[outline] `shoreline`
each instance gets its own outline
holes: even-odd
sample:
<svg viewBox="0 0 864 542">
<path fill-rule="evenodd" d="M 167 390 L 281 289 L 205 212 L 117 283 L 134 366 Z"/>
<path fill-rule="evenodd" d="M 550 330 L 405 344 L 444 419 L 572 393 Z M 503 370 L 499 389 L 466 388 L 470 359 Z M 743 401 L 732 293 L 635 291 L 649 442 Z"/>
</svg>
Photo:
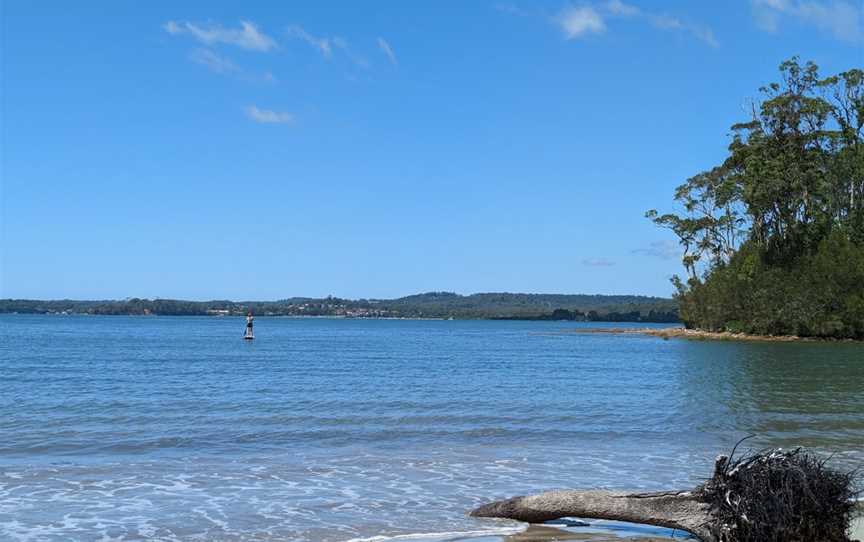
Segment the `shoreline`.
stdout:
<svg viewBox="0 0 864 542">
<path fill-rule="evenodd" d="M 519 322 L 558 322 L 635 324 L 680 325 L 680 322 L 669 322 L 638 320 L 570 320 L 533 317 L 500 316 L 490 317 L 441 316 L 373 316 L 334 314 L 315 315 L 303 314 L 271 314 L 261 313 L 254 316 L 258 318 L 301 319 L 334 319 L 357 320 L 407 320 L 430 321 L 486 321 Z M 14 311 L 6 312 L 0 311 L 0 316 L 66 316 L 149 317 L 216 318 L 245 318 L 246 312 L 231 314 L 202 314 L 142 313 L 101 313 L 79 312 L 18 312 Z"/>
<path fill-rule="evenodd" d="M 626 335 L 644 335 L 656 337 L 666 340 L 673 338 L 692 340 L 721 341 L 772 342 L 797 342 L 820 343 L 864 343 L 864 341 L 848 338 L 808 337 L 793 335 L 763 335 L 729 332 L 717 332 L 673 326 L 674 327 L 652 328 L 595 328 L 573 329 L 575 333 Z"/>
</svg>

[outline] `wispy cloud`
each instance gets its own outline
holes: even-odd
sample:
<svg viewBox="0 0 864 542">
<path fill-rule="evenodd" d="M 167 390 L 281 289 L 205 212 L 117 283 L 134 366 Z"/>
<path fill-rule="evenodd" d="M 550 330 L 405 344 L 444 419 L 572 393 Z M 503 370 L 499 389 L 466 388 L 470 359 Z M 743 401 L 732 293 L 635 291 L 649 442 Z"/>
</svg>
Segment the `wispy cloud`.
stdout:
<svg viewBox="0 0 864 542">
<path fill-rule="evenodd" d="M 211 71 L 218 74 L 228 76 L 232 76 L 248 82 L 269 83 L 275 83 L 277 79 L 270 70 L 263 73 L 245 70 L 244 68 L 234 63 L 229 57 L 221 55 L 211 49 L 205 48 L 199 48 L 192 51 L 188 57 L 189 60 L 205 67 Z"/>
<path fill-rule="evenodd" d="M 659 30 L 676 31 L 681 31 L 689 34 L 712 47 L 718 47 L 719 43 L 709 27 L 689 22 L 678 17 L 666 14 L 649 12 L 643 10 L 637 6 L 628 4 L 620 0 L 609 0 L 604 6 L 605 12 L 611 17 L 634 18 L 643 19 Z"/>
<path fill-rule="evenodd" d="M 287 28 L 287 32 L 290 37 L 304 41 L 319 51 L 324 57 L 328 59 L 332 57 L 332 43 L 331 38 L 325 37 L 316 37 L 309 33 L 299 25 L 292 25 Z"/>
<path fill-rule="evenodd" d="M 254 105 L 253 105 L 246 108 L 247 116 L 255 122 L 267 124 L 286 124 L 293 123 L 294 117 L 291 113 L 285 112 L 280 112 L 264 109 L 260 109 Z"/>
<path fill-rule="evenodd" d="M 213 72 L 223 74 L 240 72 L 240 68 L 227 57 L 221 56 L 210 49 L 200 48 L 190 52 L 189 59 L 208 68 Z"/>
<path fill-rule="evenodd" d="M 392 65 L 396 66 L 398 63 L 397 59 L 393 50 L 389 43 L 382 37 L 377 37 L 377 43 L 379 48 L 388 58 Z M 409 61 L 410 64 L 410 58 Z"/>
<path fill-rule="evenodd" d="M 585 36 L 585 35 L 601 33 L 606 30 L 606 26 L 602 17 L 592 6 L 585 5 L 578 7 L 570 7 L 566 8 L 555 18 L 555 22 L 559 25 L 565 36 L 569 40 Z"/>
<path fill-rule="evenodd" d="M 567 7 L 551 18 L 538 12 L 533 13 L 511 3 L 497 5 L 496 9 L 503 13 L 522 17 L 533 16 L 543 18 L 551 22 L 562 31 L 566 39 L 571 40 L 594 34 L 601 34 L 609 30 L 610 23 L 616 19 L 631 19 L 644 22 L 659 30 L 666 31 L 676 31 L 688 34 L 712 47 L 718 47 L 719 43 L 711 28 L 679 17 L 663 13 L 647 11 L 635 5 L 629 4 L 621 0 L 608 0 L 604 2 L 585 3 Z M 775 2 L 780 0 L 765 0 Z"/>
<path fill-rule="evenodd" d="M 685 29 L 698 39 L 712 47 L 716 48 L 720 47 L 720 43 L 715 36 L 712 29 L 708 27 L 696 25 L 690 25 Z"/>
<path fill-rule="evenodd" d="M 758 26 L 764 30 L 775 33 L 784 19 L 795 19 L 802 23 L 812 25 L 842 41 L 857 42 L 864 40 L 864 12 L 860 4 L 857 6 L 844 0 L 833 0 L 829 2 L 825 2 L 798 0 L 751 0 L 755 20 Z"/>
<path fill-rule="evenodd" d="M 319 37 L 312 34 L 299 25 L 290 25 L 286 31 L 288 36 L 294 39 L 300 40 L 308 44 L 321 53 L 323 57 L 329 60 L 333 58 L 335 51 L 339 51 L 354 64 L 359 67 L 364 69 L 369 68 L 369 62 L 365 56 L 357 53 L 350 47 L 348 42 L 345 38 L 338 36 L 325 36 Z"/>
<path fill-rule="evenodd" d="M 234 45 L 244 49 L 265 52 L 277 47 L 275 40 L 262 32 L 254 23 L 247 21 L 240 21 L 240 29 L 227 28 L 215 23 L 202 23 L 180 22 L 171 20 L 163 25 L 165 31 L 173 35 L 188 34 L 200 42 L 210 46 L 219 43 Z"/>
<path fill-rule="evenodd" d="M 613 261 L 606 258 L 591 258 L 585 259 L 582 262 L 583 265 L 593 267 L 610 267 L 616 265 L 616 262 Z"/>
<path fill-rule="evenodd" d="M 366 57 L 355 52 L 349 45 L 347 41 L 343 38 L 336 36 L 332 40 L 333 45 L 337 48 L 353 63 L 358 67 L 366 69 L 370 67 L 369 62 Z"/>
<path fill-rule="evenodd" d="M 632 253 L 642 255 L 668 260 L 677 259 L 681 257 L 681 246 L 676 242 L 667 240 L 665 241 L 659 241 L 651 242 L 648 247 L 641 248 L 632 250 Z"/>
<path fill-rule="evenodd" d="M 626 4 L 620 0 L 611 0 L 606 3 L 606 8 L 611 15 L 618 16 L 636 16 L 642 12 L 638 7 Z"/>
</svg>

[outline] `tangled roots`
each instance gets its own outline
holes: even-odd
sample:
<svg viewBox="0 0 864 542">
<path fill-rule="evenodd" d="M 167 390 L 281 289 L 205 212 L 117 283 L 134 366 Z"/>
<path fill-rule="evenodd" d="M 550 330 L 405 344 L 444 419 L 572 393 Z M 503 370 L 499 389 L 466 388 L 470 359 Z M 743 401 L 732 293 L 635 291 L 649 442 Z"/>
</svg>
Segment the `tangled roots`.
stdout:
<svg viewBox="0 0 864 542">
<path fill-rule="evenodd" d="M 856 488 L 857 472 L 845 473 L 836 471 L 827 466 L 827 459 L 821 459 L 800 449 L 790 450 L 765 450 L 736 458 L 722 456 L 718 459 L 714 474 L 699 490 L 699 499 L 709 504 L 711 519 L 710 527 L 719 542 L 847 542 L 850 524 L 855 514 L 855 499 L 859 494 Z"/>
</svg>

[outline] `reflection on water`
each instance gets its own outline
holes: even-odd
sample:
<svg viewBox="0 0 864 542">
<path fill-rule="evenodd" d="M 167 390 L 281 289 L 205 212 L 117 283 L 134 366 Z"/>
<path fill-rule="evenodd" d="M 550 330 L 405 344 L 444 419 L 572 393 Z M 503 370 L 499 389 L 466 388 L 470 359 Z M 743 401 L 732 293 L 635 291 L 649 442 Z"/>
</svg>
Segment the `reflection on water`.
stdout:
<svg viewBox="0 0 864 542">
<path fill-rule="evenodd" d="M 97 538 L 340 541 L 422 533 L 509 533 L 514 526 L 465 517 L 466 511 L 488 500 L 558 488 L 664 489 L 690 487 L 709 475 L 714 456 L 752 432 L 752 447 L 805 445 L 835 456 L 836 465 L 853 468 L 864 462 L 864 345 L 665 341 L 653 337 L 563 333 L 579 324 L 551 322 L 481 322 L 258 319 L 254 344 L 240 340 L 243 320 L 227 318 L 0 316 L 0 539 L 92 540 Z"/>
<path fill-rule="evenodd" d="M 841 454 L 860 457 L 855 451 L 864 447 L 864 350 L 860 344 L 838 343 L 751 343 L 682 341 L 680 355 L 688 364 L 681 372 L 681 387 L 691 395 L 688 407 L 700 419 L 702 430 L 749 433 L 754 434 L 753 446 L 805 446 L 832 450 Z"/>
</svg>

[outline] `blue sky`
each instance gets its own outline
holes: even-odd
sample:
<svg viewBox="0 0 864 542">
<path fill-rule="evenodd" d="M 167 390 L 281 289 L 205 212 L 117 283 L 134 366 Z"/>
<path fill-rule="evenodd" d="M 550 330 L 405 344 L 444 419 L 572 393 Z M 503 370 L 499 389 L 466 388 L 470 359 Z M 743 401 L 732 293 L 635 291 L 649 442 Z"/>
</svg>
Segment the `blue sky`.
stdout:
<svg viewBox="0 0 864 542">
<path fill-rule="evenodd" d="M 670 294 L 669 276 L 680 271 L 674 239 L 642 217 L 648 208 L 670 209 L 673 187 L 724 158 L 729 125 L 744 118 L 744 106 L 759 86 L 776 79 L 778 63 L 795 54 L 818 63 L 826 75 L 864 64 L 862 2 L 825 0 L 538 2 L 49 2 L 14 0 L 2 3 L 2 233 L 0 297 L 104 299 L 130 297 L 273 299 L 295 296 L 392 297 L 428 290 L 491 291 Z"/>
</svg>

